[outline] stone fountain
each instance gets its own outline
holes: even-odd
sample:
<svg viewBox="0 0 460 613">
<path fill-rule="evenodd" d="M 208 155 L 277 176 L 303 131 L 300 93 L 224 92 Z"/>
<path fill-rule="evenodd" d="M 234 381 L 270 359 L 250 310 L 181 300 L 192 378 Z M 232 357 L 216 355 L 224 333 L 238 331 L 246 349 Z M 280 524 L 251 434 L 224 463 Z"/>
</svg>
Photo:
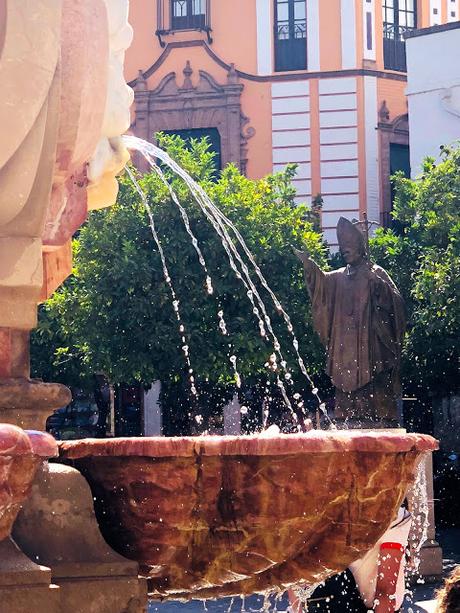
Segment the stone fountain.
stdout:
<svg viewBox="0 0 460 613">
<path fill-rule="evenodd" d="M 5 515 L 0 497 L 1 570 L 14 568 L 0 586 L 0 598 L 12 613 L 46 613 L 135 613 L 145 610 L 147 589 L 156 597 L 185 599 L 278 590 L 303 582 L 315 582 L 346 566 L 373 545 L 387 527 L 412 481 L 421 455 L 437 447 L 431 437 L 395 432 L 314 433 L 268 437 L 225 437 L 64 442 L 60 447 L 61 462 L 37 467 L 45 457 L 56 455 L 53 442 L 42 434 L 27 434 L 13 426 L 0 427 L 0 459 L 9 469 L 0 473 L 0 489 L 9 509 Z M 0 73 L 5 90 L 0 102 L 0 116 L 4 136 L 0 163 L 0 421 L 26 428 L 43 429 L 47 415 L 70 400 L 68 388 L 29 379 L 29 332 L 36 324 L 36 304 L 49 296 L 71 271 L 70 239 L 90 210 L 112 204 L 117 194 L 116 176 L 129 157 L 119 136 L 129 128 L 131 92 L 123 80 L 123 54 L 131 39 L 127 0 L 0 0 Z M 19 504 L 22 508 L 12 532 L 23 553 L 8 537 Z M 12 505 L 6 499 L 19 493 Z"/>
<path fill-rule="evenodd" d="M 315 432 L 309 434 L 266 436 L 223 436 L 67 441 L 60 446 L 61 459 L 73 463 L 87 478 L 95 498 L 96 513 L 104 538 L 124 556 L 137 560 L 149 581 L 149 592 L 156 597 L 175 599 L 210 598 L 280 591 L 302 583 L 316 584 L 332 573 L 343 569 L 369 549 L 385 531 L 413 482 L 421 455 L 436 448 L 436 442 L 429 436 L 386 432 Z"/>
<path fill-rule="evenodd" d="M 123 54 L 131 40 L 127 0 L 0 0 L 0 76 L 4 91 L 0 104 L 2 139 L 0 164 L 0 421 L 26 428 L 43 430 L 48 414 L 71 401 L 70 391 L 63 386 L 29 379 L 29 331 L 36 326 L 37 303 L 46 299 L 71 272 L 71 238 L 91 210 L 114 203 L 118 188 L 115 176 L 130 158 L 120 138 L 129 126 L 132 93 L 123 80 Z M 6 449 L 13 437 L 11 429 L 0 430 L 1 461 L 6 464 L 1 473 L 0 525 L 10 517 L 2 532 L 0 600 L 11 613 L 78 611 L 143 611 L 146 598 L 136 563 L 124 559 L 109 548 L 100 536 L 92 511 L 92 497 L 85 480 L 72 468 L 52 465 L 39 469 L 32 489 L 30 485 L 39 457 L 57 453 L 49 441 L 35 454 L 27 446 L 27 435 L 14 430 L 20 445 Z M 29 493 L 41 500 L 44 515 L 55 519 L 55 534 L 61 535 L 60 551 L 52 551 L 52 543 L 43 557 L 29 549 L 29 560 L 6 536 L 22 501 L 18 495 L 4 512 L 8 496 L 16 496 L 16 488 L 23 498 Z M 39 527 L 46 523 L 42 518 L 37 527 L 29 523 L 24 530 L 39 547 L 43 542 Z M 19 519 L 14 530 L 19 544 L 22 523 Z M 28 472 L 20 477 L 23 462 L 31 464 Z M 83 528 L 77 538 L 70 528 Z M 38 445 L 39 435 L 34 435 L 33 444 Z M 52 491 L 45 490 L 52 481 Z M 53 564 L 42 564 L 45 558 Z"/>
</svg>

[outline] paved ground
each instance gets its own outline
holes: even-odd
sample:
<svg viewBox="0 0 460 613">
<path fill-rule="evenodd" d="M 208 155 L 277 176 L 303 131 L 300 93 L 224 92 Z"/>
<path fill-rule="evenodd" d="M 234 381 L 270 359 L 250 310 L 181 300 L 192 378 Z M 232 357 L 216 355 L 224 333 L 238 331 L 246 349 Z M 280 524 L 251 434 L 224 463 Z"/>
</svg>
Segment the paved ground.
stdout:
<svg viewBox="0 0 460 613">
<path fill-rule="evenodd" d="M 244 601 L 240 598 L 225 598 L 214 601 L 208 601 L 205 603 L 198 601 L 193 601 L 186 603 L 177 603 L 173 602 L 164 604 L 150 603 L 149 613 L 224 613 L 259 612 L 263 610 L 264 606 L 264 598 L 257 596 L 246 597 Z M 286 611 L 288 606 L 288 599 L 284 597 L 277 602 L 271 599 L 268 611 L 271 613 L 278 611 L 281 613 Z"/>
<path fill-rule="evenodd" d="M 151 602 L 148 613 L 224 613 L 261 612 L 264 608 L 263 598 L 256 596 L 251 596 L 243 600 L 239 598 L 232 599 L 226 598 L 204 603 L 200 601 L 193 601 L 186 603 L 179 603 L 175 602 L 165 603 Z M 434 613 L 436 604 L 433 598 L 434 592 L 438 585 L 430 585 L 418 584 L 407 598 L 403 608 L 404 613 Z M 444 567 L 446 574 L 456 565 L 460 563 L 460 529 L 445 529 L 440 531 L 438 538 L 443 548 Z M 267 613 L 286 612 L 288 605 L 288 598 L 284 597 L 277 602 L 272 599 L 266 609 Z"/>
</svg>

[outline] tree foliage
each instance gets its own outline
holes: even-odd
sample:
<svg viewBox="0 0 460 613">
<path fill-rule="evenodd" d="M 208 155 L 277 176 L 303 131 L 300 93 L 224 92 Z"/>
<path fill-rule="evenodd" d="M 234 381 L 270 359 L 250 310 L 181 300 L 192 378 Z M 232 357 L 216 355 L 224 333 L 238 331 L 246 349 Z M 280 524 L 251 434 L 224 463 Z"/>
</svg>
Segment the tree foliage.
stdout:
<svg viewBox="0 0 460 613">
<path fill-rule="evenodd" d="M 164 278 L 160 256 L 152 237 L 145 208 L 129 178 L 122 178 L 118 202 L 111 208 L 92 213 L 73 242 L 74 268 L 72 276 L 41 308 L 39 327 L 34 336 L 34 369 L 37 376 L 74 383 L 93 372 L 104 371 L 113 382 L 180 381 L 187 377 L 178 322 L 173 311 L 170 291 Z M 192 366 L 198 380 L 227 384 L 234 381 L 235 375 L 229 357 L 235 354 L 239 373 L 246 379 L 262 375 L 273 347 L 260 337 L 258 323 L 244 288 L 231 269 L 219 238 L 200 210 L 182 181 L 165 169 L 166 175 L 187 213 L 210 272 L 214 288 L 212 297 L 206 292 L 205 275 L 177 207 L 172 201 L 169 191 L 154 172 L 139 177 L 139 181 L 148 198 L 179 304 Z M 160 143 L 180 165 L 201 184 L 220 209 L 239 229 L 271 286 L 292 317 L 301 352 L 313 372 L 321 370 L 323 351 L 312 329 L 311 317 L 300 265 L 292 253 L 291 244 L 306 247 L 323 266 L 326 262 L 326 253 L 311 210 L 307 205 L 296 206 L 291 182 L 296 166 L 288 166 L 284 172 L 255 181 L 244 177 L 232 164 L 223 170 L 217 182 L 213 176 L 212 154 L 205 141 L 193 141 L 188 149 L 178 137 L 163 136 Z M 286 329 L 264 290 L 260 289 L 289 364 L 296 370 L 296 362 Z M 218 313 L 222 309 L 229 335 L 220 334 Z"/>
<path fill-rule="evenodd" d="M 436 166 L 433 159 L 427 158 L 424 163 L 423 174 L 415 181 L 398 174 L 394 176 L 395 196 L 393 216 L 401 228 L 400 232 L 379 229 L 371 245 L 373 255 L 377 262 L 388 270 L 402 292 L 407 304 L 409 327 L 403 355 L 403 378 L 408 392 L 444 396 L 459 389 L 459 350 L 460 308 L 459 304 L 460 282 L 460 150 L 456 148 L 443 148 L 441 162 Z"/>
</svg>

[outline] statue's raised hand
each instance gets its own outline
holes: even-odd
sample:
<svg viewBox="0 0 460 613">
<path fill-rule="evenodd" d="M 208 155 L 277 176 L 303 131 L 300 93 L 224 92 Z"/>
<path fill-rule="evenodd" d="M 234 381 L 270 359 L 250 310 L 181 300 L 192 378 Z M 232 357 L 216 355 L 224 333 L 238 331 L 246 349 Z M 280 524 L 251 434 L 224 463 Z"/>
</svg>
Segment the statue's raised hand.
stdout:
<svg viewBox="0 0 460 613">
<path fill-rule="evenodd" d="M 304 263 L 311 260 L 310 255 L 307 251 L 303 251 L 299 250 L 292 246 L 292 249 L 294 253 L 301 262 Z"/>
</svg>

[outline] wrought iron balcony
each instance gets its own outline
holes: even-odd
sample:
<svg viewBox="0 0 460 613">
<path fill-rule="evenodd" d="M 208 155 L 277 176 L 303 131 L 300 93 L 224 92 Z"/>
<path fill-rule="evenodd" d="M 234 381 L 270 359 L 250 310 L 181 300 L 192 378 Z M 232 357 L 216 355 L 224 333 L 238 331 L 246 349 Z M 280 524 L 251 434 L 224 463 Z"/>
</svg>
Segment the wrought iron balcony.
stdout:
<svg viewBox="0 0 460 613">
<path fill-rule="evenodd" d="M 211 35 L 212 30 L 210 25 L 211 15 L 211 0 L 157 0 L 157 29 L 155 33 L 159 40 L 161 47 L 165 47 L 166 43 L 163 39 L 164 36 L 180 31 L 196 30 L 206 33 L 210 45 L 213 41 Z"/>
<path fill-rule="evenodd" d="M 281 21 L 275 24 L 275 71 L 281 71 L 301 70 L 307 68 L 306 45 L 306 19 L 297 19 L 292 21 Z"/>
<path fill-rule="evenodd" d="M 386 69 L 404 72 L 407 72 L 405 41 L 404 35 L 408 32 L 414 31 L 415 27 L 401 26 L 390 23 L 383 23 L 384 67 Z"/>
</svg>

